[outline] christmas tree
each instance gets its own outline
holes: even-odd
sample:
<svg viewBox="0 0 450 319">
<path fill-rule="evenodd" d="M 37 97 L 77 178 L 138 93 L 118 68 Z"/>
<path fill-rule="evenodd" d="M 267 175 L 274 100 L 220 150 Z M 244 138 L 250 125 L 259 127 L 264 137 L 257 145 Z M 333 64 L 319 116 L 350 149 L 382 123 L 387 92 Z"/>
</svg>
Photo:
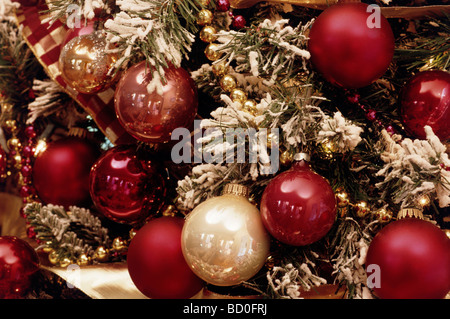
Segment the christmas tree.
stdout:
<svg viewBox="0 0 450 319">
<path fill-rule="evenodd" d="M 5 298 L 204 298 L 212 297 L 290 298 L 445 298 L 450 289 L 450 164 L 449 155 L 450 85 L 450 25 L 447 1 L 347 1 L 151 0 L 86 1 L 80 0 L 0 0 L 0 175 L 4 206 L 0 212 L 0 297 Z M 19 261 L 21 273 L 12 276 L 7 251 L 26 251 Z M 68 268 L 79 274 L 73 283 Z"/>
</svg>

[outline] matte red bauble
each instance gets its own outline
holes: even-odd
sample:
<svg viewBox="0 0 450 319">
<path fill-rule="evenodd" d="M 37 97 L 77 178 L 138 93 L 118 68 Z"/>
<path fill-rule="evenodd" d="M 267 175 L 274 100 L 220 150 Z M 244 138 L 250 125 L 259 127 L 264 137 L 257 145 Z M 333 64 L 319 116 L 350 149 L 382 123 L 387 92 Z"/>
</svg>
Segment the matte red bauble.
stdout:
<svg viewBox="0 0 450 319">
<path fill-rule="evenodd" d="M 144 142 L 151 143 L 160 143 L 169 141 L 173 130 L 179 127 L 184 127 L 189 128 L 192 124 L 197 111 L 198 103 L 198 99 L 195 84 L 186 70 L 170 66 L 164 70 L 167 83 L 163 84 L 162 95 L 157 92 L 148 93 L 147 85 L 152 81 L 152 73 L 150 73 L 145 61 L 135 65 L 128 69 L 120 80 L 116 88 L 114 101 L 116 113 L 120 122 L 128 133 L 137 139 Z"/>
<path fill-rule="evenodd" d="M 29 290 L 31 277 L 39 268 L 39 261 L 37 253 L 34 250 L 28 243 L 14 236 L 0 236 L 0 299 L 20 298 Z"/>
<path fill-rule="evenodd" d="M 370 244 L 366 259 L 366 267 L 376 264 L 379 268 L 379 282 L 374 289 L 374 293 L 380 298 L 391 299 L 442 299 L 450 290 L 450 240 L 442 230 L 428 221 L 412 218 L 406 218 L 391 223 L 377 233 Z M 377 274 L 373 273 L 375 279 Z"/>
<path fill-rule="evenodd" d="M 311 170 L 309 164 L 304 161 L 294 163 L 291 169 L 278 175 L 270 181 L 263 193 L 260 206 L 261 216 L 264 224 L 271 235 L 281 242 L 291 245 L 298 246 L 308 245 L 317 241 L 326 235 L 331 228 L 336 218 L 336 200 L 335 195 L 327 180 Z"/>
<path fill-rule="evenodd" d="M 161 217 L 152 220 L 140 229 L 132 239 L 128 249 L 127 260 L 128 269 L 131 279 L 139 290 L 145 295 L 150 298 L 159 299 L 185 299 L 193 296 L 200 291 L 203 286 L 203 282 L 193 273 L 187 264 L 183 256 L 181 246 L 181 235 L 184 222 L 184 219 L 177 217 Z"/>
<path fill-rule="evenodd" d="M 153 211 L 155 211 L 160 207 L 165 193 L 164 180 L 157 170 L 156 164 L 149 161 L 144 164 L 139 158 L 138 160 L 134 146 L 122 145 L 110 149 L 101 156 L 97 162 L 93 165 L 90 176 L 90 191 L 92 199 L 98 210 L 108 218 L 117 222 L 130 224 L 142 221 Z"/>
<path fill-rule="evenodd" d="M 386 18 L 376 12 L 370 11 L 367 4 L 361 3 L 339 3 L 324 10 L 317 18 L 313 24 L 309 34 L 309 50 L 311 54 L 311 60 L 316 69 L 331 83 L 344 88 L 360 88 L 370 84 L 382 76 L 388 68 L 393 56 L 395 39 L 389 23 Z"/>
<path fill-rule="evenodd" d="M 67 208 L 72 205 L 77 206 L 82 206 L 90 202 L 89 185 L 89 176 L 90 170 L 100 154 L 98 147 L 86 139 L 75 137 L 65 137 L 48 144 L 46 149 L 38 155 L 35 161 L 33 169 L 33 183 L 39 197 L 44 202 L 48 204 L 61 205 Z"/>
<path fill-rule="evenodd" d="M 432 128 L 434 133 L 443 141 L 450 139 L 450 72 L 434 70 L 421 72 L 411 78 L 402 90 L 400 98 L 400 113 L 401 119 L 405 127 L 406 132 L 415 138 L 422 139 L 426 139 L 426 135 L 424 131 L 424 126 L 428 125 Z"/>
</svg>

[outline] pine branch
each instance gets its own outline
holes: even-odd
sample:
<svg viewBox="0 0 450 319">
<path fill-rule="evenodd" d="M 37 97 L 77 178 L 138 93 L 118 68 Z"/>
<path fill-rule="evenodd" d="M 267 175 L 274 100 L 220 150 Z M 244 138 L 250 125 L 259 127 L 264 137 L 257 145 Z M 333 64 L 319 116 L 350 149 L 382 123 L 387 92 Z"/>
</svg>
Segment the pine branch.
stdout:
<svg viewBox="0 0 450 319">
<path fill-rule="evenodd" d="M 149 85 L 148 89 L 162 94 L 162 86 L 166 81 L 164 77 L 164 70 L 170 63 L 179 68 L 183 58 L 188 59 L 188 54 L 195 39 L 193 33 L 197 32 L 196 15 L 203 6 L 196 0 L 188 0 L 184 1 L 170 0 L 159 1 L 153 0 L 144 0 L 138 1 L 120 0 L 116 3 L 121 11 L 105 23 L 106 30 L 109 34 L 109 42 L 119 46 L 115 51 L 120 52 L 122 58 L 117 61 L 117 67 L 125 66 L 128 61 L 145 59 L 153 79 Z"/>
<path fill-rule="evenodd" d="M 27 118 L 22 118 L 26 113 L 26 109 L 33 96 L 30 92 L 33 80 L 43 73 L 42 68 L 23 38 L 20 29 L 10 21 L 1 21 L 0 26 L 0 93 L 6 97 L 5 102 L 13 104 L 13 112 L 20 122 L 25 122 Z M 5 120 L 2 113 L 1 121 Z"/>
<path fill-rule="evenodd" d="M 435 69 L 442 70 L 448 69 L 450 65 L 450 17 L 447 13 L 444 18 L 426 20 L 417 27 L 417 34 L 413 33 L 401 40 L 404 43 L 396 50 L 396 54 L 394 58 L 399 64 L 405 65 L 408 71 Z"/>
<path fill-rule="evenodd" d="M 102 226 L 100 220 L 89 212 L 89 210 L 72 206 L 67 212 L 63 207 L 49 204 L 45 206 L 38 203 L 30 203 L 25 206 L 24 211 L 27 220 L 34 229 L 36 239 L 43 243 L 39 248 L 50 248 L 57 253 L 58 261 L 67 258 L 75 262 L 82 254 L 91 257 L 93 256 L 96 248 L 100 246 L 108 246 L 110 241 L 108 234 L 108 230 Z"/>
</svg>

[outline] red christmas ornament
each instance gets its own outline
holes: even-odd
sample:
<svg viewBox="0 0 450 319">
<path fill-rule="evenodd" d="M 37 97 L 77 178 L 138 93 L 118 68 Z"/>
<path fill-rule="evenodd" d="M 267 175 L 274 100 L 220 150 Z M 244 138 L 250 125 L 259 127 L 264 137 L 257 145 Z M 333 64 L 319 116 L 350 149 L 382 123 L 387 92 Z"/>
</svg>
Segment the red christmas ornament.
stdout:
<svg viewBox="0 0 450 319">
<path fill-rule="evenodd" d="M 33 183 L 39 197 L 43 202 L 68 207 L 72 205 L 77 206 L 82 206 L 88 203 L 90 199 L 89 188 L 89 176 L 90 170 L 100 154 L 98 148 L 87 139 L 75 137 L 65 137 L 48 144 L 47 148 L 37 156 L 33 168 Z"/>
<path fill-rule="evenodd" d="M 395 39 L 387 19 L 381 15 L 380 11 L 373 10 L 363 3 L 339 3 L 328 8 L 321 13 L 313 24 L 309 34 L 309 48 L 312 63 L 325 79 L 331 83 L 346 88 L 360 88 L 370 84 L 382 76 L 388 68 L 393 56 Z"/>
<path fill-rule="evenodd" d="M 311 170 L 309 164 L 304 161 L 299 161 L 294 163 L 291 169 L 278 175 L 270 181 L 263 193 L 260 206 L 262 220 L 269 233 L 278 240 L 286 244 L 297 246 L 301 246 L 308 245 L 317 241 L 326 235 L 331 228 L 336 218 L 336 200 L 335 195 L 327 180 Z"/>
<path fill-rule="evenodd" d="M 236 29 L 238 30 L 244 28 L 246 24 L 246 22 L 245 18 L 241 15 L 236 15 L 238 16 L 233 16 L 232 21 L 232 26 Z"/>
<path fill-rule="evenodd" d="M 217 0 L 216 3 L 216 10 L 220 12 L 225 12 L 229 10 L 230 8 L 230 1 L 228 0 Z"/>
<path fill-rule="evenodd" d="M 25 7 L 36 6 L 39 2 L 41 0 L 12 0 L 12 2 L 17 2 L 21 4 L 21 5 Z"/>
<path fill-rule="evenodd" d="M 432 128 L 434 133 L 444 142 L 450 138 L 450 72 L 434 70 L 421 72 L 411 78 L 402 90 L 400 100 L 400 116 L 405 128 L 406 132 L 415 138 L 422 139 L 426 139 L 426 135 L 424 131 L 424 126 L 428 125 Z"/>
<path fill-rule="evenodd" d="M 14 236 L 0 236 L 0 299 L 6 299 L 19 298 L 26 293 L 30 286 L 30 280 L 32 276 L 39 268 L 39 260 L 37 254 L 31 246 L 26 242 Z"/>
<path fill-rule="evenodd" d="M 184 221 L 182 218 L 174 217 L 161 217 L 150 221 L 138 231 L 131 241 L 128 249 L 127 260 L 128 269 L 131 279 L 139 290 L 145 295 L 150 298 L 159 299 L 185 299 L 191 297 L 201 290 L 203 283 L 191 270 L 187 264 L 183 256 L 181 246 L 181 234 Z"/>
<path fill-rule="evenodd" d="M 115 93 L 115 109 L 119 120 L 127 132 L 140 141 L 151 143 L 160 143 L 169 141 L 173 130 L 179 127 L 187 127 L 191 126 L 197 111 L 198 103 L 197 91 L 195 85 L 188 72 L 181 68 L 177 68 L 170 66 L 164 70 L 167 83 L 163 85 L 163 93 L 161 96 L 158 92 L 148 93 L 147 87 L 152 79 L 152 73 L 150 73 L 145 61 L 135 65 L 128 69 L 117 85 Z"/>
<path fill-rule="evenodd" d="M 390 223 L 373 238 L 368 250 L 366 260 L 366 268 L 370 265 L 376 265 L 375 270 L 379 267 L 379 283 L 374 282 L 374 292 L 379 298 L 394 299 L 442 299 L 450 290 L 450 240 L 442 230 L 428 221 L 412 218 L 407 218 Z M 376 278 L 377 273 L 373 272 L 369 276 Z"/>
<path fill-rule="evenodd" d="M 163 178 L 158 172 L 155 164 L 150 162 L 146 163 L 145 168 L 142 162 L 137 158 L 134 146 L 121 145 L 108 150 L 105 154 L 103 154 L 93 166 L 90 175 L 90 193 L 93 201 L 99 211 L 108 218 L 119 223 L 126 223 L 130 224 L 142 221 L 153 211 L 157 210 L 161 205 L 165 191 Z"/>
</svg>

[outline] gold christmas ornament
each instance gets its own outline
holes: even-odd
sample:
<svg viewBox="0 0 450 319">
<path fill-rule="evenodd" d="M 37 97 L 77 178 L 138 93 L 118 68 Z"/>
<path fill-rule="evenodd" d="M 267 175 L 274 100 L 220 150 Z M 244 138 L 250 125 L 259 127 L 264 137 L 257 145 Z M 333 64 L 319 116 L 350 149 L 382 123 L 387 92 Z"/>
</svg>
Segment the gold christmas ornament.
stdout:
<svg viewBox="0 0 450 319">
<path fill-rule="evenodd" d="M 364 218 L 370 211 L 370 209 L 366 201 L 360 201 L 354 205 L 356 212 L 357 217 L 362 218 Z"/>
<path fill-rule="evenodd" d="M 375 215 L 379 222 L 382 223 L 387 223 L 391 221 L 393 217 L 393 214 L 391 210 L 385 208 L 381 208 L 375 212 Z"/>
<path fill-rule="evenodd" d="M 4 125 L 5 127 L 9 132 L 14 134 L 17 130 L 17 128 L 16 121 L 14 120 L 6 120 Z"/>
<path fill-rule="evenodd" d="M 20 140 L 18 138 L 14 137 L 12 138 L 11 138 L 7 141 L 7 145 L 10 150 L 18 150 L 22 146 Z"/>
<path fill-rule="evenodd" d="M 197 24 L 200 25 L 204 26 L 205 25 L 211 24 L 213 20 L 213 14 L 210 10 L 206 9 L 201 9 L 203 10 L 200 10 L 197 16 Z"/>
<path fill-rule="evenodd" d="M 216 40 L 217 38 L 216 34 L 217 32 L 215 28 L 211 26 L 207 25 L 201 30 L 199 35 L 200 39 L 204 42 L 210 43 Z"/>
<path fill-rule="evenodd" d="M 269 253 L 270 239 L 262 223 L 258 209 L 248 201 L 248 187 L 236 184 L 230 184 L 225 187 L 221 196 L 208 199 L 199 205 L 187 215 L 182 234 L 182 251 L 187 263 L 197 276 L 209 283 L 218 286 L 230 286 L 239 284 L 255 275 L 264 265 Z"/>
<path fill-rule="evenodd" d="M 217 44 L 211 43 L 206 47 L 204 52 L 206 57 L 211 61 L 215 61 L 219 59 L 220 58 L 222 54 L 218 49 L 219 46 Z"/>
<path fill-rule="evenodd" d="M 216 76 L 221 77 L 219 76 L 224 76 L 228 71 L 228 66 L 223 61 L 221 62 L 212 64 L 212 71 Z"/>
<path fill-rule="evenodd" d="M 125 241 L 120 237 L 118 237 L 114 239 L 112 245 L 112 249 L 116 251 L 121 251 L 125 249 L 126 247 Z"/>
<path fill-rule="evenodd" d="M 257 107 L 256 109 L 257 104 L 254 100 L 250 99 L 248 100 L 246 100 L 243 104 L 242 109 L 250 114 L 254 115 L 254 117 L 257 113 L 258 112 Z"/>
<path fill-rule="evenodd" d="M 237 85 L 237 81 L 235 77 L 231 75 L 227 74 L 220 79 L 220 85 L 223 90 L 227 92 L 231 92 Z"/>
<path fill-rule="evenodd" d="M 290 152 L 286 150 L 280 154 L 279 159 L 280 163 L 284 166 L 288 166 L 292 163 L 293 159 L 293 154 Z"/>
<path fill-rule="evenodd" d="M 319 148 L 321 152 L 321 153 L 325 159 L 332 159 L 334 155 L 334 154 L 337 150 L 337 148 L 336 143 L 326 138 L 320 143 L 320 147 Z"/>
<path fill-rule="evenodd" d="M 49 253 L 48 258 L 49 262 L 54 265 L 58 264 L 59 258 L 59 256 L 57 252 L 53 250 Z"/>
<path fill-rule="evenodd" d="M 68 267 L 72 263 L 71 259 L 70 259 L 66 257 L 62 258 L 59 262 L 59 266 L 64 268 Z"/>
<path fill-rule="evenodd" d="M 342 208 L 347 207 L 349 204 L 349 200 L 348 195 L 344 190 L 340 189 L 336 191 L 337 204 L 339 208 Z"/>
<path fill-rule="evenodd" d="M 89 257 L 85 254 L 81 254 L 77 259 L 77 264 L 80 266 L 86 266 L 90 264 L 90 262 L 91 262 Z"/>
<path fill-rule="evenodd" d="M 239 88 L 236 88 L 232 90 L 230 94 L 230 97 L 233 102 L 238 102 L 241 104 L 242 104 L 246 101 L 247 97 L 247 95 L 244 90 L 243 90 Z"/>
<path fill-rule="evenodd" d="M 102 246 L 98 246 L 94 253 L 94 259 L 98 261 L 99 262 L 104 262 L 108 261 L 109 257 L 108 251 Z"/>
<path fill-rule="evenodd" d="M 62 77 L 67 84 L 80 93 L 89 94 L 97 93 L 103 91 L 111 85 L 113 81 L 114 65 L 118 59 L 117 54 L 107 52 L 107 43 L 101 31 L 97 31 L 91 34 L 82 35 L 71 40 L 62 48 L 59 60 L 59 67 Z"/>
</svg>

